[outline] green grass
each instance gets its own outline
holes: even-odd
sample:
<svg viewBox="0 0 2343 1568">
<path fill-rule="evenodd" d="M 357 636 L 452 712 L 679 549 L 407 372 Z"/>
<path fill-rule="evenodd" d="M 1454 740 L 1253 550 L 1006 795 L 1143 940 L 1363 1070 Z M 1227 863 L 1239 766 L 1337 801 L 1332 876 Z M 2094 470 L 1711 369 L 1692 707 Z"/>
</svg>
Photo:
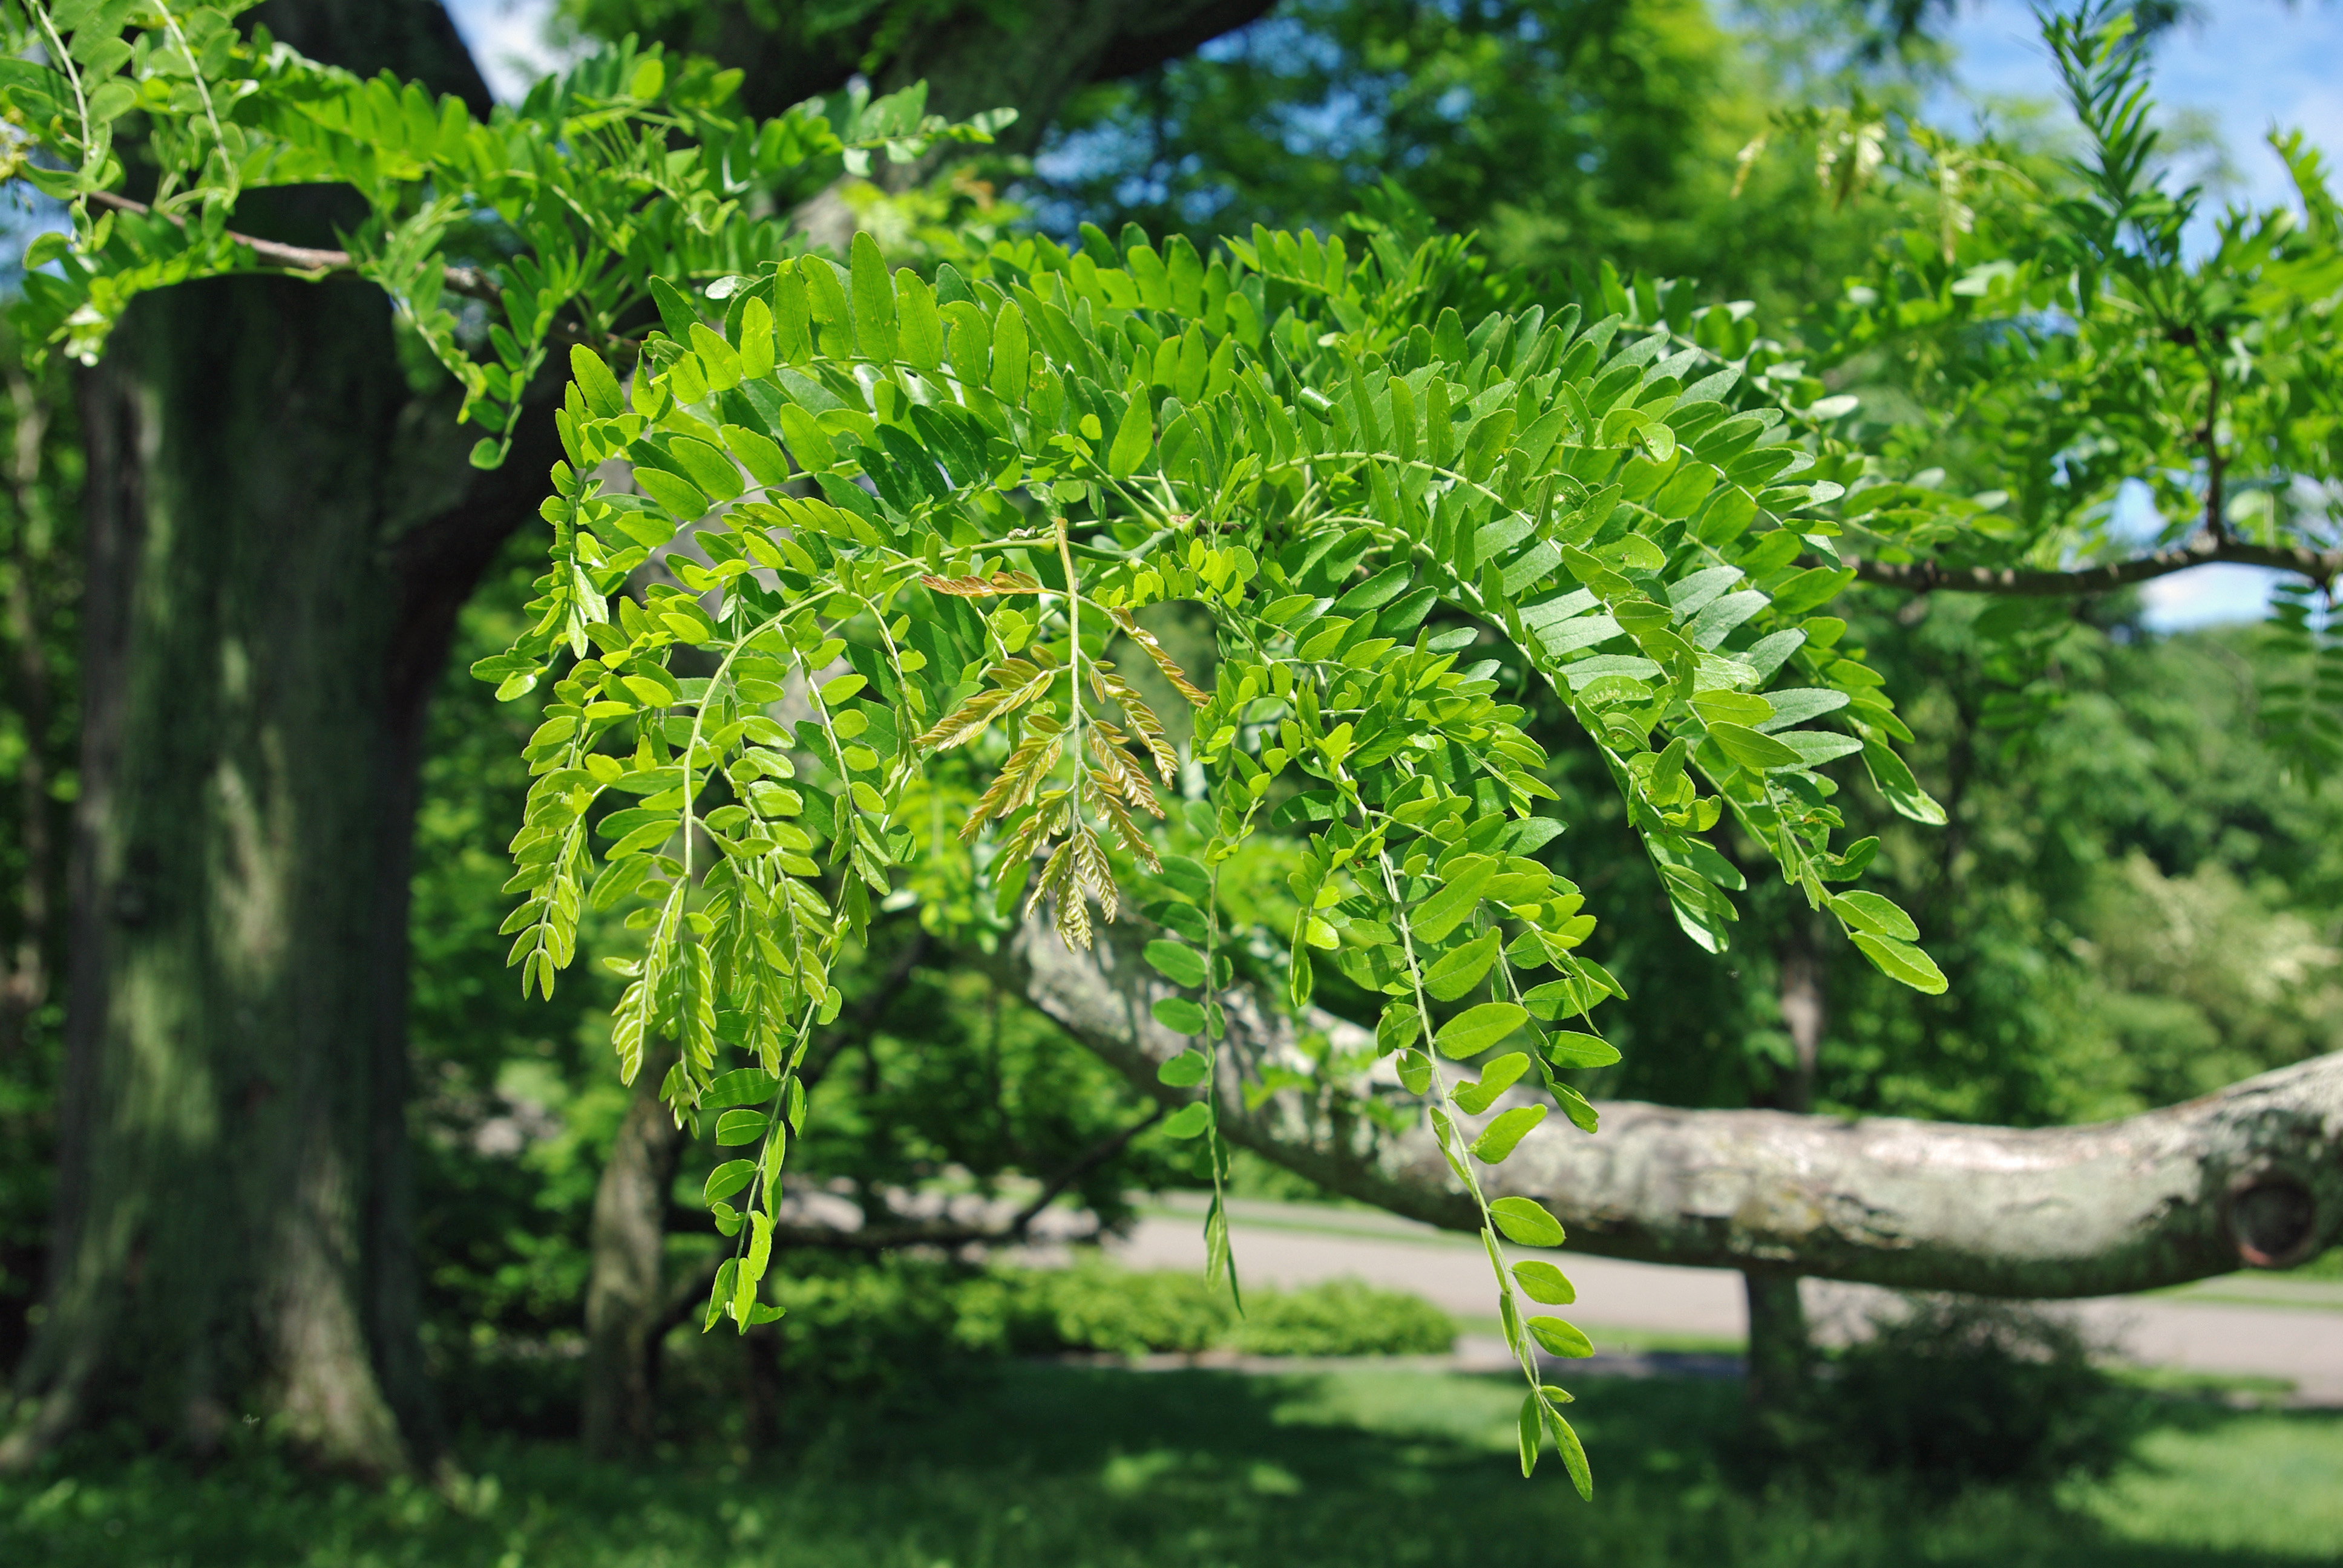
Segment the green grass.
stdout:
<svg viewBox="0 0 2343 1568">
<path fill-rule="evenodd" d="M 1574 1568 L 1973 1564 L 1979 1568 L 2258 1568 L 2333 1561 L 2343 1550 L 2343 1421 L 2329 1413 L 2234 1411 L 2166 1400 L 2133 1470 L 2056 1498 L 1992 1490 L 1933 1506 L 1885 1482 L 1852 1481 L 1822 1491 L 1755 1488 L 1732 1479 L 1738 1385 L 1672 1380 L 1588 1382 L 1574 1412 L 1598 1468 L 1597 1502 L 1581 1504 L 1551 1461 L 1524 1483 L 1510 1453 L 1517 1386 L 1505 1380 L 1374 1368 L 1269 1377 L 1020 1364 L 880 1415 L 848 1406 L 791 1412 L 799 1437 L 782 1452 L 757 1461 L 719 1441 L 635 1467 L 587 1465 L 566 1445 L 492 1442 L 468 1449 L 465 1507 L 411 1484 L 374 1489 L 317 1478 L 256 1453 L 196 1473 L 161 1460 L 62 1468 L 0 1482 L 0 1563 L 86 1568 L 166 1564 L 188 1568 Z"/>
</svg>

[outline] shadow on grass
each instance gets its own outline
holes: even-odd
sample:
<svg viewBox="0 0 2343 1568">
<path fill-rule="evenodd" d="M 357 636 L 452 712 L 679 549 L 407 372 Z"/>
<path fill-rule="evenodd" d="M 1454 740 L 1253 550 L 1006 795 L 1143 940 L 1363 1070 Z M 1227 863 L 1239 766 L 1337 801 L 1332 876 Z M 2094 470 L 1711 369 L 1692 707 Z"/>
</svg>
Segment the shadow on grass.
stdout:
<svg viewBox="0 0 2343 1568">
<path fill-rule="evenodd" d="M 411 1484 L 372 1490 L 307 1476 L 257 1452 L 197 1474 L 159 1460 L 79 1464 L 0 1483 L 0 1563 L 241 1568 L 262 1564 L 635 1568 L 786 1564 L 790 1568 L 1212 1568 L 1224 1564 L 1375 1568 L 1550 1568 L 1558 1564 L 1840 1565 L 1954 1564 L 2268 1568 L 2333 1559 L 2334 1541 L 2267 1542 L 2225 1528 L 2225 1515 L 2256 1509 L 2237 1476 L 2187 1502 L 2188 1445 L 2223 1444 L 2226 1423 L 2247 1422 L 2263 1449 L 2320 1468 L 2343 1439 L 2332 1418 L 2192 1411 L 2168 1432 L 2181 1445 L 2137 1478 L 2167 1509 L 2162 1538 L 2117 1534 L 2100 1499 L 1980 1488 L 1939 1503 L 1871 1478 L 1755 1491 L 1726 1483 L 1739 1417 L 1738 1385 L 1690 1380 L 1588 1382 L 1573 1413 L 1597 1465 L 1597 1501 L 1582 1504 L 1551 1458 L 1524 1483 L 1510 1450 L 1518 1383 L 1369 1365 L 1276 1377 L 1024 1365 L 889 1408 L 799 1405 L 784 1415 L 793 1441 L 753 1461 L 717 1431 L 641 1466 L 588 1465 L 567 1444 L 488 1442 L 463 1456 L 473 1473 L 462 1507 Z"/>
</svg>

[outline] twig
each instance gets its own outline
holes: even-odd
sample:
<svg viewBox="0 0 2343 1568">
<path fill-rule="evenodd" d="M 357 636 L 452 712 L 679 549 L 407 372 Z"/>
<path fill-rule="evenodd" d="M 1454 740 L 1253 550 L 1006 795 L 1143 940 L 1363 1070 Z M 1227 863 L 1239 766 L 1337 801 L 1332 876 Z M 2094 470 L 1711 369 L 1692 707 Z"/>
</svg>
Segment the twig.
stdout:
<svg viewBox="0 0 2343 1568">
<path fill-rule="evenodd" d="M 357 263 L 348 252 L 292 246 L 226 230 L 226 238 L 253 251 L 256 256 L 297 273 L 317 274 L 357 270 Z M 451 292 L 493 303 L 501 300 L 500 288 L 480 269 L 450 265 L 442 267 L 444 286 Z M 186 220 L 175 214 L 156 214 L 148 205 L 108 191 L 92 191 L 89 197 L 109 206 L 141 216 L 160 216 L 184 229 Z"/>
<path fill-rule="evenodd" d="M 1923 593 L 1944 590 L 2027 597 L 2061 597 L 2102 593 L 2214 562 L 2251 565 L 2296 573 L 2325 584 L 2343 573 L 2343 549 L 2321 551 L 2301 547 L 2272 547 L 2207 538 L 2151 555 L 2099 566 L 2064 570 L 1982 567 L 1946 567 L 1932 560 L 1901 563 L 1850 559 L 1859 580 Z"/>
</svg>

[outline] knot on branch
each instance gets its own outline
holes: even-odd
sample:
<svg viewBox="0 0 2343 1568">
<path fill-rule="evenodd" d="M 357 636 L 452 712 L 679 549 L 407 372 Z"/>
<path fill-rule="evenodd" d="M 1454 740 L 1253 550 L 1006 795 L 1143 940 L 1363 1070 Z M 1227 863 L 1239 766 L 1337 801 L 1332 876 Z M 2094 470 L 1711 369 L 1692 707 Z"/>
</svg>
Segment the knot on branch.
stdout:
<svg viewBox="0 0 2343 1568">
<path fill-rule="evenodd" d="M 2319 1250 L 2318 1203 L 2308 1185 L 2291 1174 L 2263 1168 L 2248 1171 L 2233 1184 L 2225 1206 L 2224 1223 L 2240 1261 L 2249 1268 L 2287 1269 L 2303 1262 Z"/>
</svg>

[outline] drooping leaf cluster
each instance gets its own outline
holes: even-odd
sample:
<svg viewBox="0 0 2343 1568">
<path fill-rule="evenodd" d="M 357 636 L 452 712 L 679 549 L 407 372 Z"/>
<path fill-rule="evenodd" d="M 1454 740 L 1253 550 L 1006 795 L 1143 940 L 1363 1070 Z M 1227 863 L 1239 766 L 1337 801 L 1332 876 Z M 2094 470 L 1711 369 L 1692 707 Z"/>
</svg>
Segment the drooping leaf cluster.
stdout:
<svg viewBox="0 0 2343 1568">
<path fill-rule="evenodd" d="M 1685 331 L 1533 309 L 1467 321 L 1442 297 L 1441 256 L 1260 231 L 1215 255 L 1091 231 L 1078 251 L 1029 239 L 927 282 L 857 237 L 850 266 L 804 256 L 721 281 L 652 337 L 629 383 L 581 347 L 560 426 L 570 460 L 555 470 L 553 560 L 527 638 L 480 671 L 513 694 L 552 682 L 519 861 L 514 960 L 540 989 L 568 959 L 579 910 L 633 899 L 649 938 L 618 1019 L 628 1073 L 664 1043 L 666 1097 L 746 1151 L 709 1183 L 719 1223 L 741 1238 L 708 1315 L 756 1322 L 785 1148 L 805 1114 L 794 1069 L 840 994 L 829 978 L 906 869 L 950 849 L 921 839 L 914 796 L 970 769 L 958 833 L 999 917 L 1050 909 L 1059 940 L 1081 947 L 1135 900 L 1165 930 L 1145 956 L 1177 988 L 1156 1020 L 1197 1040 L 1163 1081 L 1203 1091 L 1168 1130 L 1212 1140 L 1229 963 L 1214 877 L 1250 839 L 1287 839 L 1297 917 L 1280 942 L 1289 1002 L 1306 1005 L 1324 963 L 1388 1000 L 1375 1032 L 1470 1191 L 1548 1111 L 1524 1103 L 1467 1129 L 1528 1074 L 1589 1131 L 1594 1111 L 1551 1070 L 1614 1060 L 1591 1017 L 1617 983 L 1582 950 L 1594 928 L 1581 890 L 1534 856 L 1564 825 L 1538 813 L 1544 757 L 1473 650 L 1501 638 L 1526 658 L 1601 750 L 1687 931 L 1721 950 L 1741 875 L 1702 838 L 1728 810 L 1888 974 L 1929 990 L 1944 983 L 1892 903 L 1831 886 L 1858 877 L 1872 845 L 1834 846 L 1829 765 L 1860 755 L 1885 791 L 1916 817 L 1936 815 L 1889 744 L 1899 722 L 1823 608 L 1850 574 L 1800 559 L 1829 546 L 1844 453 L 1811 451 L 1774 377 L 1745 376 L 1755 331 L 1729 309 L 1692 313 Z M 1202 608 L 1220 644 L 1212 689 L 1192 684 L 1141 619 L 1166 600 Z M 1584 1342 L 1555 1319 L 1523 1322 L 1507 1271 L 1503 1307 L 1532 1383 L 1525 1420 L 1577 1453 L 1528 1347 Z M 1192 708 L 1185 756 L 1124 671 L 1150 666 Z M 1488 1205 L 1490 1247 L 1560 1240 L 1534 1203 Z M 1202 855 L 1167 859 L 1151 840 L 1174 787 Z M 1496 1054 L 1472 1082 L 1442 1066 Z M 631 462 L 629 490 L 595 476 Z"/>
</svg>

